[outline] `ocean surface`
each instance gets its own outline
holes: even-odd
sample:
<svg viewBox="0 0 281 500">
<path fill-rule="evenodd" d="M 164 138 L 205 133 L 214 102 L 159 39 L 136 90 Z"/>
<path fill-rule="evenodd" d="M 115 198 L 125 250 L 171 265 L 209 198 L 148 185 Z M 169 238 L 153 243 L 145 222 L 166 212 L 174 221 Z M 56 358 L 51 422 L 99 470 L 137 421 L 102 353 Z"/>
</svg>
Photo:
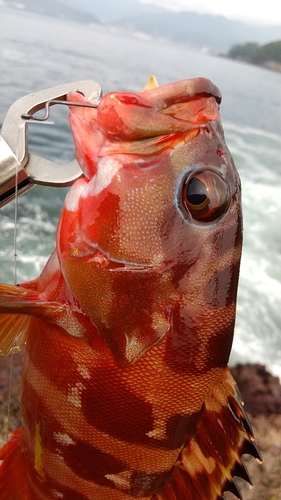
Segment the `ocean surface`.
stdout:
<svg viewBox="0 0 281 500">
<path fill-rule="evenodd" d="M 202 76 L 209 78 L 221 89 L 223 97 L 221 114 L 227 141 L 240 174 L 243 188 L 244 244 L 239 291 L 236 329 L 231 362 L 261 362 L 281 376 L 281 192 L 281 74 L 261 68 L 191 50 L 184 45 L 144 38 L 139 34 L 129 34 L 94 26 L 83 25 L 30 15 L 23 11 L 13 12 L 0 5 L 0 125 L 11 103 L 29 93 L 67 82 L 89 79 L 97 80 L 105 92 L 119 90 L 140 91 L 151 74 L 155 74 L 160 84 L 191 77 Z M 16 281 L 19 282 L 37 277 L 54 246 L 56 226 L 67 189 L 36 187 L 19 198 L 16 243 Z M 63 163 L 73 158 L 73 145 L 67 121 L 67 109 L 52 109 L 53 125 L 29 125 L 29 149 L 36 154 Z M 0 210 L 0 282 L 15 283 L 15 204 L 11 202 Z"/>
</svg>

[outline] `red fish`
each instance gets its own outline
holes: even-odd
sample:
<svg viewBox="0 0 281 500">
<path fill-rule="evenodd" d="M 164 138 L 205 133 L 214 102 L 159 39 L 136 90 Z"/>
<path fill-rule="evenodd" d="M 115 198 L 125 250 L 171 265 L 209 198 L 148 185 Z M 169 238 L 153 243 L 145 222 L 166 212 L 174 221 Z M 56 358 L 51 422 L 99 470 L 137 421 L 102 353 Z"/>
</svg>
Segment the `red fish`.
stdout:
<svg viewBox="0 0 281 500">
<path fill-rule="evenodd" d="M 241 456 L 245 452 L 259 457 L 248 421 L 227 365 L 232 343 L 242 239 L 241 222 L 240 181 L 225 141 L 219 117 L 220 92 L 209 80 L 197 78 L 148 89 L 140 93 L 116 92 L 104 95 L 97 108 L 71 107 L 70 118 L 78 159 L 84 174 L 72 187 L 66 198 L 57 231 L 56 248 L 38 279 L 16 286 L 0 285 L 0 348 L 5 355 L 16 345 L 20 348 L 27 342 L 22 384 L 22 426 L 0 452 L 0 500 L 136 500 L 220 500 L 227 489 L 241 496 L 232 476 L 237 475 L 249 481 Z M 82 103 L 87 101 L 80 93 L 72 93 L 68 99 Z"/>
</svg>

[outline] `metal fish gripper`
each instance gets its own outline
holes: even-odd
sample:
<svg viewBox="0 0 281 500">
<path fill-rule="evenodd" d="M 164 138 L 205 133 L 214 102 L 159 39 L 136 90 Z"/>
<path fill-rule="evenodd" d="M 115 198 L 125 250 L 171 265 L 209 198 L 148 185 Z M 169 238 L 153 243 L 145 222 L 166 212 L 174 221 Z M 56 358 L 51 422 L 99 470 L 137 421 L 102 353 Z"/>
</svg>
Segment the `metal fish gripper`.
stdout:
<svg viewBox="0 0 281 500">
<path fill-rule="evenodd" d="M 79 165 L 75 159 L 67 164 L 60 164 L 30 153 L 28 149 L 28 121 L 44 121 L 49 118 L 50 107 L 56 105 L 83 105 L 76 102 L 71 102 L 66 100 L 68 93 L 72 91 L 78 91 L 91 101 L 87 106 L 92 107 L 97 107 L 102 94 L 101 86 L 96 82 L 91 80 L 85 80 L 56 86 L 24 96 L 12 104 L 7 113 L 2 126 L 0 137 L 0 208 L 11 201 L 17 196 L 25 192 L 37 184 L 58 187 L 64 187 L 72 185 L 76 179 L 83 175 Z M 34 115 L 41 110 L 45 110 L 45 114 L 42 118 Z"/>
</svg>

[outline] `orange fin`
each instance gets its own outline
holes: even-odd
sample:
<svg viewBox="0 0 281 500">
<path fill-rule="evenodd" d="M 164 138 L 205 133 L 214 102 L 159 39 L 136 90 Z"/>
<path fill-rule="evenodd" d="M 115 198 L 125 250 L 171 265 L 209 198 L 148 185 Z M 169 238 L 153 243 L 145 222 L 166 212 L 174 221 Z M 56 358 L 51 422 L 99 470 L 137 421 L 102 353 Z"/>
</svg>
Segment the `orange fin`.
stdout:
<svg viewBox="0 0 281 500">
<path fill-rule="evenodd" d="M 25 343 L 29 320 L 27 316 L 11 314 L 0 314 L 0 355 L 8 355 L 13 352 L 15 353 L 21 350 Z"/>
<path fill-rule="evenodd" d="M 0 355 L 7 355 L 11 353 L 20 351 L 25 344 L 30 315 L 40 315 L 40 308 L 44 303 L 37 292 L 17 286 L 8 285 L 4 284 L 0 284 L 0 313 L 5 313 L 0 315 Z"/>
<path fill-rule="evenodd" d="M 0 313 L 8 313 L 21 314 L 39 317 L 47 317 L 52 316 L 55 308 L 55 310 L 63 308 L 63 306 L 60 302 L 54 301 L 49 301 L 43 298 L 42 295 L 35 290 L 30 289 L 23 286 L 17 286 L 0 283 Z"/>
<path fill-rule="evenodd" d="M 0 466 L 0 500 L 30 500 L 32 497 L 29 491 L 24 457 L 21 451 L 21 429 L 18 429 L 12 433 L 12 439 L 1 448 L 0 453 L 0 460 L 4 460 Z"/>
<path fill-rule="evenodd" d="M 241 456 L 245 453 L 250 454 L 260 461 L 261 457 L 255 443 L 251 427 L 243 408 L 236 384 L 227 368 L 225 379 L 222 383 L 215 387 L 204 403 L 196 424 L 196 433 L 189 438 L 171 472 L 164 484 L 162 492 L 154 495 L 152 500 L 223 500 L 225 491 L 231 491 L 238 499 L 242 499 L 242 495 L 235 481 L 234 476 L 238 476 L 252 484 L 245 465 Z"/>
<path fill-rule="evenodd" d="M 73 313 L 69 305 L 59 301 L 49 301 L 41 294 L 34 289 L 26 288 L 24 285 L 30 286 L 30 282 L 19 286 L 8 285 L 0 283 L 0 355 L 7 355 L 13 352 L 19 351 L 23 346 L 26 340 L 30 316 L 44 319 L 61 327 L 73 335 L 74 330 L 76 336 L 83 336 L 83 329 Z"/>
</svg>

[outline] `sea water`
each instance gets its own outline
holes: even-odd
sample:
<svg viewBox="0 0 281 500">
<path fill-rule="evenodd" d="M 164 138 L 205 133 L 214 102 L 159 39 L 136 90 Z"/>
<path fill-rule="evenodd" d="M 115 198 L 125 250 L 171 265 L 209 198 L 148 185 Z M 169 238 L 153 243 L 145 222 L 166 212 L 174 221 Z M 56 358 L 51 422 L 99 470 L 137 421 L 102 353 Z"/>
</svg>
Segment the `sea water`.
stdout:
<svg viewBox="0 0 281 500">
<path fill-rule="evenodd" d="M 2 6 L 0 12 L 0 123 L 2 123 L 9 106 L 17 99 L 29 93 L 67 82 L 92 79 L 100 83 L 104 91 L 123 90 L 139 91 L 151 74 L 155 74 L 160 84 L 198 76 L 210 78 L 221 90 L 223 97 L 221 113 L 227 143 L 240 174 L 243 188 L 244 242 L 238 300 L 236 328 L 231 362 L 262 362 L 275 373 L 281 375 L 281 267 L 280 242 L 281 238 L 280 217 L 281 211 L 280 180 L 281 136 L 280 73 L 199 52 L 182 45 L 163 40 L 144 39 L 138 34 L 130 34 L 94 25 L 84 25 L 31 15 L 23 11 L 10 11 Z M 19 198 L 17 240 L 17 282 L 37 277 L 54 247 L 56 226 L 67 189 L 36 187 Z M 74 157 L 74 148 L 67 121 L 67 110 L 51 108 L 54 125 L 29 125 L 29 151 L 63 164 Z M 14 283 L 14 265 L 14 202 L 0 209 L 0 282 Z"/>
</svg>

